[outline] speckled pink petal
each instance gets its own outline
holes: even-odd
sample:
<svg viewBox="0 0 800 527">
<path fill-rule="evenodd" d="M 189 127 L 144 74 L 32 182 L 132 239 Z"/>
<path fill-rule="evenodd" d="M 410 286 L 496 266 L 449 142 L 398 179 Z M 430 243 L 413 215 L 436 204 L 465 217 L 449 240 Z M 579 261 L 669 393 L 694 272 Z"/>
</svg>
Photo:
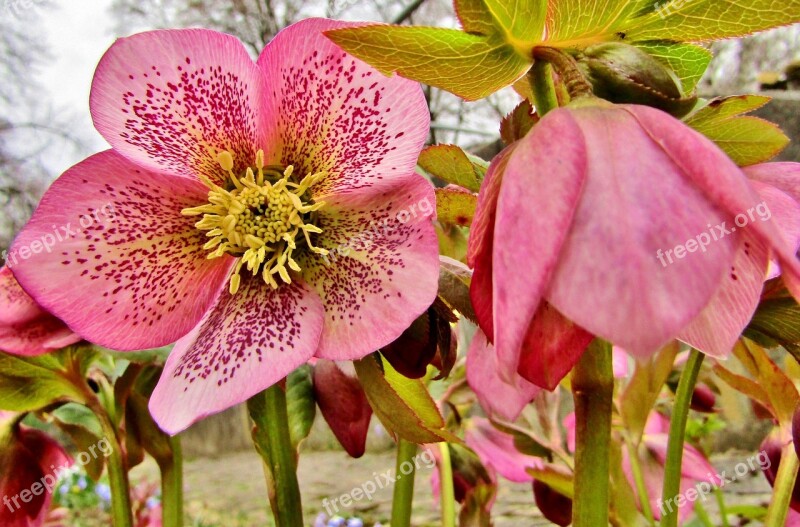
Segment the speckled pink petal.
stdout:
<svg viewBox="0 0 800 527">
<path fill-rule="evenodd" d="M 729 270 L 729 274 L 725 276 L 707 306 L 678 334 L 677 338 L 705 353 L 716 358 L 727 358 L 753 314 L 759 302 L 768 263 L 768 250 L 762 242 L 745 232 L 740 236 L 736 254 Z"/>
<path fill-rule="evenodd" d="M 44 312 L 36 303 L 20 286 L 13 274 L 11 268 L 4 266 L 0 269 L 0 309 L 0 325 L 26 322 L 38 317 Z"/>
<path fill-rule="evenodd" d="M 563 110 L 549 113 L 526 137 L 519 141 L 506 167 L 497 205 L 497 216 L 494 227 L 493 270 L 494 292 L 494 344 L 497 351 L 501 377 L 511 380 L 516 374 L 524 338 L 543 297 L 558 260 L 564 242 L 568 235 L 576 207 L 581 197 L 587 168 L 586 147 L 582 134 L 570 112 Z"/>
<path fill-rule="evenodd" d="M 312 189 L 317 198 L 332 193 L 348 193 L 373 187 L 380 188 L 393 184 L 393 180 L 413 172 L 418 157 L 428 134 L 430 117 L 426 102 L 419 83 L 396 76 L 388 78 L 363 62 L 347 54 L 325 37 L 323 31 L 352 26 L 356 24 L 323 19 L 307 19 L 287 27 L 268 43 L 258 60 L 266 78 L 264 110 L 268 161 L 291 164 L 303 174 L 325 171 L 330 175 Z"/>
<path fill-rule="evenodd" d="M 92 156 L 64 173 L 47 191 L 30 221 L 13 243 L 8 258 L 21 285 L 42 306 L 87 340 L 117 350 L 146 349 L 172 343 L 190 331 L 213 302 L 233 262 L 232 258 L 206 259 L 205 236 L 192 225 L 197 218 L 181 216 L 181 209 L 206 203 L 207 188 L 189 179 L 172 178 L 143 170 L 111 150 Z"/>
<path fill-rule="evenodd" d="M 481 185 L 475 214 L 470 230 L 468 243 L 467 262 L 474 270 L 470 286 L 470 295 L 479 325 L 490 341 L 493 339 L 493 285 L 492 270 L 494 227 L 496 216 L 496 208 L 504 172 L 508 162 L 514 150 L 513 145 L 504 150 L 494 158 Z"/>
<path fill-rule="evenodd" d="M 239 291 L 233 296 L 226 290 L 221 292 L 217 304 L 189 334 L 177 342 L 168 359 L 161 377 L 152 395 L 149 406 L 154 419 L 163 430 L 171 434 L 179 433 L 198 420 L 241 403 L 279 381 L 311 358 L 317 348 L 322 327 L 323 309 L 319 297 L 304 283 L 296 280 L 274 290 L 258 276 L 243 272 Z"/>
<path fill-rule="evenodd" d="M 682 170 L 686 178 L 708 198 L 732 218 L 739 214 L 746 214 L 751 209 L 756 208 L 762 200 L 742 171 L 720 150 L 708 139 L 687 127 L 677 120 L 669 118 L 665 119 L 663 112 L 643 106 L 626 106 L 625 110 L 635 117 L 652 138 L 660 144 L 669 155 L 672 162 Z M 795 250 L 786 243 L 775 221 L 755 221 L 748 224 L 747 229 L 769 246 L 774 257 L 779 259 L 785 283 L 795 298 L 800 299 L 800 263 Z"/>
<path fill-rule="evenodd" d="M 333 196 L 319 212 L 317 224 L 323 232 L 311 239 L 314 244 L 329 250 L 330 254 L 325 257 L 307 251 L 297 259 L 305 279 L 318 293 L 325 306 L 324 329 L 316 356 L 333 360 L 348 360 L 360 358 L 397 339 L 406 328 L 433 303 L 438 289 L 439 260 L 437 239 L 431 221 L 435 215 L 435 199 L 431 183 L 414 173 L 381 193 L 368 196 L 358 194 Z"/>
<path fill-rule="evenodd" d="M 465 433 L 465 443 L 474 450 L 484 464 L 493 468 L 502 476 L 510 481 L 517 482 L 531 482 L 534 478 L 524 470 L 528 467 L 542 468 L 543 464 L 542 458 L 522 454 L 515 448 L 512 436 L 498 430 L 485 418 L 473 417 L 467 423 Z"/>
<path fill-rule="evenodd" d="M 0 321 L 0 350 L 13 354 L 31 356 L 38 355 L 73 344 L 81 339 L 62 322 L 42 309 L 19 285 L 10 268 L 4 266 L 0 271 Z"/>
<path fill-rule="evenodd" d="M 71 331 L 63 322 L 51 315 L 45 314 L 35 319 L 19 324 L 0 324 L 0 350 L 16 355 L 31 356 L 39 355 L 65 347 L 81 340 L 80 336 Z"/>
<path fill-rule="evenodd" d="M 117 40 L 100 60 L 92 85 L 90 107 L 95 127 L 118 152 L 148 169 L 193 178 L 200 172 L 215 181 L 223 175 L 215 157 L 220 150 L 232 151 L 239 171 L 253 165 L 256 150 L 263 147 L 260 108 L 264 77 L 241 43 L 234 36 L 203 29 L 149 31 Z"/>
<path fill-rule="evenodd" d="M 737 243 L 736 234 L 709 245 L 704 252 L 685 253 L 682 259 L 674 258 L 671 264 L 665 253 L 707 231 L 712 226 L 731 219 L 698 190 L 686 174 L 642 128 L 636 119 L 621 106 L 567 109 L 575 116 L 585 137 L 588 153 L 588 173 L 583 194 L 548 294 L 548 299 L 561 313 L 590 332 L 624 348 L 635 356 L 649 356 L 675 337 L 706 305 L 732 262 Z M 692 144 L 685 149 L 684 157 L 695 170 L 714 160 L 702 150 L 706 143 Z M 658 112 L 661 121 L 678 121 L 663 112 Z M 683 133 L 683 141 L 692 141 L 693 137 Z"/>
<path fill-rule="evenodd" d="M 542 301 L 525 335 L 518 367 L 518 373 L 529 382 L 551 391 L 557 388 L 562 379 L 570 372 L 594 337 L 562 315 L 547 302 Z"/>
<path fill-rule="evenodd" d="M 540 388 L 527 381 L 522 377 L 517 375 L 512 382 L 507 382 L 499 376 L 496 352 L 482 331 L 478 328 L 467 353 L 466 372 L 467 382 L 475 393 L 482 408 L 491 417 L 497 417 L 509 421 L 515 421 L 523 410 L 535 397 L 539 393 Z"/>
<path fill-rule="evenodd" d="M 727 357 L 758 306 L 769 263 L 769 248 L 746 227 L 742 231 L 735 259 L 731 266 L 729 275 L 725 277 L 711 301 L 698 316 L 677 337 L 707 354 L 720 358 Z M 753 180 L 752 184 L 766 206 L 759 209 L 764 215 L 754 214 L 755 221 L 774 221 L 789 244 L 796 249 L 800 243 L 800 206 L 792 197 L 768 184 Z"/>
</svg>

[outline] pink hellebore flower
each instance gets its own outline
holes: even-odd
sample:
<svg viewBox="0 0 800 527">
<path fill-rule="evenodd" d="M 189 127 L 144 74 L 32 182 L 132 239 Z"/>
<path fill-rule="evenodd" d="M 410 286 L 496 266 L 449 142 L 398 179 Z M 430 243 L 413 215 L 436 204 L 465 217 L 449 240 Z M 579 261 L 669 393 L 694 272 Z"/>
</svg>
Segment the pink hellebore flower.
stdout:
<svg viewBox="0 0 800 527">
<path fill-rule="evenodd" d="M 60 444 L 40 430 L 9 423 L 13 417 L 7 412 L 0 411 L 0 494 L 4 503 L 0 503 L 0 524 L 4 527 L 37 527 L 43 525 L 49 512 L 54 487 L 57 482 L 58 472 L 72 465 L 73 461 Z"/>
<path fill-rule="evenodd" d="M 236 38 L 209 30 L 153 31 L 118 40 L 100 60 L 89 101 L 95 126 L 114 149 L 94 155 L 63 174 L 45 195 L 31 221 L 14 242 L 13 251 L 94 210 L 113 207 L 113 222 L 95 222 L 47 251 L 20 262 L 16 274 L 24 289 L 86 339 L 114 349 L 133 350 L 161 346 L 178 340 L 149 404 L 155 419 L 166 432 L 177 433 L 204 416 L 224 410 L 274 384 L 313 356 L 343 361 L 360 358 L 397 338 L 435 299 L 438 274 L 438 248 L 432 222 L 434 198 L 432 186 L 415 172 L 415 163 L 428 133 L 429 113 L 419 84 L 397 77 L 389 78 L 346 54 L 324 37 L 323 32 L 348 24 L 311 18 L 283 30 L 268 44 L 255 64 Z"/>
<path fill-rule="evenodd" d="M 511 380 L 517 373 L 539 386 L 551 388 L 571 369 L 594 334 L 640 357 L 648 356 L 676 337 L 715 357 L 726 356 L 756 308 L 770 256 L 780 261 L 785 280 L 794 296 L 800 298 L 800 267 L 789 232 L 800 215 L 800 206 L 786 194 L 751 183 L 743 171 L 709 140 L 666 113 L 648 107 L 587 101 L 552 111 L 543 118 L 528 135 L 502 152 L 493 162 L 483 184 L 469 242 L 468 262 L 475 269 L 470 291 L 481 326 L 496 349 L 501 377 Z"/>
<path fill-rule="evenodd" d="M 467 422 L 465 433 L 465 442 L 478 456 L 486 467 L 495 471 L 509 481 L 520 483 L 532 482 L 534 478 L 527 472 L 525 468 L 542 468 L 544 464 L 541 458 L 520 453 L 515 447 L 513 436 L 503 432 L 494 427 L 489 420 L 484 418 L 474 417 Z"/>
<path fill-rule="evenodd" d="M 655 518 L 660 519 L 662 515 L 674 509 L 678 509 L 679 521 L 681 525 L 690 517 L 694 509 L 694 499 L 706 500 L 713 487 L 721 483 L 715 469 L 697 449 L 688 443 L 684 444 L 680 484 L 680 496 L 685 499 L 671 501 L 662 499 L 662 494 L 669 428 L 669 420 L 658 412 L 652 412 L 645 427 L 639 458 L 639 462 L 651 509 Z M 636 489 L 629 452 L 623 448 L 623 470 L 632 488 Z"/>
<path fill-rule="evenodd" d="M 17 355 L 31 356 L 40 355 L 78 342 L 81 338 L 70 330 L 64 323 L 41 308 L 20 286 L 9 267 L 5 266 L 0 269 L 0 350 Z"/>
</svg>

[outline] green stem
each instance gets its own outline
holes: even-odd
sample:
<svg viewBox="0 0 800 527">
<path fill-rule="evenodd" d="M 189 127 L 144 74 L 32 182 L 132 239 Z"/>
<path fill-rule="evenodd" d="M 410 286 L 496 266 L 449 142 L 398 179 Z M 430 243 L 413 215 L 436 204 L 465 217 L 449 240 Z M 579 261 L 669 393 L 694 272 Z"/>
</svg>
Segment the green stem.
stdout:
<svg viewBox="0 0 800 527">
<path fill-rule="evenodd" d="M 572 100 L 593 95 L 593 89 L 592 85 L 583 73 L 574 58 L 560 49 L 543 46 L 533 48 L 534 65 L 544 62 L 550 64 L 557 71 L 566 90 Z M 550 82 L 552 86 L 552 75 L 550 75 Z M 536 88 L 534 85 L 534 93 L 536 93 Z M 555 91 L 553 93 L 555 97 Z"/>
<path fill-rule="evenodd" d="M 708 514 L 703 507 L 700 501 L 696 501 L 695 504 L 694 509 L 697 517 L 700 521 L 704 527 L 715 527 L 711 520 Z M 725 523 L 726 527 L 729 524 Z"/>
<path fill-rule="evenodd" d="M 626 434 L 625 441 L 628 451 L 632 471 L 641 507 L 649 526 L 655 526 L 655 519 L 652 510 L 647 489 L 639 461 L 638 451 L 632 440 Z"/>
<path fill-rule="evenodd" d="M 692 348 L 680 379 L 674 401 L 669 433 L 662 497 L 662 501 L 664 513 L 661 520 L 661 527 L 677 527 L 679 509 L 676 503 L 679 493 L 686 425 L 693 392 L 704 356 L 704 355 Z"/>
<path fill-rule="evenodd" d="M 455 498 L 453 473 L 449 446 L 447 442 L 441 442 L 439 445 L 441 459 L 440 472 L 440 496 L 442 516 L 442 527 L 455 527 L 455 521 L 456 517 L 455 508 Z"/>
<path fill-rule="evenodd" d="M 104 435 L 111 447 L 111 451 L 106 458 L 106 462 L 108 469 L 108 476 L 111 493 L 111 511 L 114 527 L 132 527 L 133 523 L 127 465 L 121 446 L 118 433 L 110 415 L 99 399 L 92 394 L 88 401 L 87 405 L 95 414 L 99 421 Z"/>
<path fill-rule="evenodd" d="M 414 458 L 417 452 L 417 445 L 399 438 L 397 450 L 396 469 L 395 473 L 397 478 L 394 487 L 390 527 L 409 527 L 411 523 L 411 516 L 413 499 L 415 472 L 415 468 Z M 404 468 L 410 465 L 411 469 L 408 473 L 404 473 Z"/>
<path fill-rule="evenodd" d="M 780 463 L 774 484 L 772 498 L 764 524 L 765 527 L 782 527 L 785 525 L 796 479 L 800 465 L 792 441 L 788 441 L 782 448 Z"/>
<path fill-rule="evenodd" d="M 722 523 L 722 527 L 730 527 L 730 525 L 727 516 L 727 509 L 723 493 L 719 487 L 715 487 L 713 491 L 718 505 L 720 518 Z"/>
<path fill-rule="evenodd" d="M 573 517 L 573 527 L 606 527 L 609 522 L 609 490 L 610 442 L 613 384 L 613 377 L 610 344 L 600 339 L 595 339 L 580 359 L 574 370 L 572 380 L 572 389 L 575 402 L 576 426 L 576 442 Z"/>
<path fill-rule="evenodd" d="M 164 527 L 183 527 L 183 470 L 182 449 L 180 437 L 176 435 L 169 438 L 172 454 L 169 459 L 162 462 L 159 467 L 161 472 L 162 488 L 162 519 Z"/>
<path fill-rule="evenodd" d="M 290 436 L 285 392 L 281 384 L 277 383 L 249 400 L 248 406 L 251 417 L 256 425 L 254 436 L 256 447 L 264 462 L 265 473 L 272 512 L 277 527 L 303 527 L 301 497 L 296 472 L 296 459 Z"/>
<path fill-rule="evenodd" d="M 529 71 L 528 75 L 534 99 L 533 101 L 537 114 L 542 117 L 551 110 L 558 108 L 558 102 L 554 85 L 552 67 L 549 62 L 542 60 L 536 60 Z"/>
</svg>

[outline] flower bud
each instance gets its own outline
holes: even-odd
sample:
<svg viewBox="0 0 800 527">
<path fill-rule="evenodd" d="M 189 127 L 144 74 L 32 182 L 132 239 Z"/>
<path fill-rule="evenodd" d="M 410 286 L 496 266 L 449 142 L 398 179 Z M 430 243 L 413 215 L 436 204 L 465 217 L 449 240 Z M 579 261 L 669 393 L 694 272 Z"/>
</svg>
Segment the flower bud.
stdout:
<svg viewBox="0 0 800 527">
<path fill-rule="evenodd" d="M 695 388 L 693 392 L 690 404 L 691 409 L 699 412 L 708 413 L 713 413 L 715 410 L 716 397 L 713 391 L 706 385 L 702 384 L 698 384 Z"/>
<path fill-rule="evenodd" d="M 337 439 L 350 456 L 357 458 L 362 456 L 365 451 L 367 437 L 372 411 L 365 394 L 357 378 L 346 373 L 339 368 L 335 362 L 329 360 L 319 359 L 314 366 L 313 381 L 315 398 L 322 414 Z"/>
<path fill-rule="evenodd" d="M 592 84 L 595 95 L 615 103 L 642 104 L 660 109 L 677 117 L 687 114 L 695 105 L 697 99 L 695 94 L 685 98 L 681 91 L 680 81 L 669 68 L 641 49 L 624 43 L 610 42 L 588 47 L 579 58 L 578 65 Z"/>
<path fill-rule="evenodd" d="M 572 500 L 556 491 L 546 484 L 538 480 L 533 480 L 533 493 L 535 502 L 545 518 L 553 523 L 562 527 L 570 525 L 572 521 Z"/>
<path fill-rule="evenodd" d="M 429 309 L 419 317 L 394 341 L 381 350 L 383 355 L 396 371 L 408 378 L 420 378 L 424 376 L 428 366 L 435 357 L 439 340 L 438 317 L 433 309 Z"/>
</svg>

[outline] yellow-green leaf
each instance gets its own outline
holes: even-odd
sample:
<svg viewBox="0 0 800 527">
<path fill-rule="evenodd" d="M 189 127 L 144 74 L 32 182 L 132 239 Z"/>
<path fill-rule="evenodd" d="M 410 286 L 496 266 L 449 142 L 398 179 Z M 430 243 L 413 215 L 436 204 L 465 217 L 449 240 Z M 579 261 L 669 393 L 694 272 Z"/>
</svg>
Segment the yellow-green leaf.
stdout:
<svg viewBox="0 0 800 527">
<path fill-rule="evenodd" d="M 714 100 L 688 117 L 685 123 L 715 142 L 738 165 L 745 166 L 769 160 L 785 148 L 789 140 L 777 125 L 759 118 L 740 115 L 762 106 L 769 101 L 768 97 L 745 95 Z"/>
<path fill-rule="evenodd" d="M 435 193 L 437 208 L 437 218 L 440 222 L 463 226 L 470 226 L 476 210 L 477 204 L 477 195 L 457 187 L 450 186 L 440 189 L 436 189 Z"/>
<path fill-rule="evenodd" d="M 456 442 L 461 441 L 445 428 L 444 420 L 421 379 L 409 379 L 401 375 L 378 353 L 354 362 L 355 369 L 369 402 L 375 413 L 386 428 L 401 438 L 419 444 L 447 441 Z"/>
<path fill-rule="evenodd" d="M 685 42 L 696 42 L 747 35 L 761 30 L 793 23 L 800 19 L 800 0 L 749 0 L 745 2 L 738 0 L 674 0 L 661 2 L 655 12 L 643 18 L 636 26 L 628 31 L 628 37 L 637 40 L 654 40 L 661 39 Z"/>
<path fill-rule="evenodd" d="M 691 93 L 705 72 L 712 57 L 712 53 L 705 48 L 692 44 L 661 42 L 642 42 L 635 45 L 640 48 L 673 70 L 681 81 L 684 94 Z"/>
<path fill-rule="evenodd" d="M 454 145 L 436 145 L 424 149 L 420 155 L 418 163 L 426 172 L 446 182 L 460 186 L 477 193 L 487 170 L 486 164 L 472 161 L 468 155 L 460 148 Z"/>
<path fill-rule="evenodd" d="M 519 55 L 500 38 L 468 34 L 458 30 L 433 28 L 380 25 L 326 31 L 327 36 L 346 51 L 370 64 L 385 74 L 395 73 L 451 92 L 468 100 L 480 99 L 512 83 L 529 69 L 529 62 Z"/>
</svg>

